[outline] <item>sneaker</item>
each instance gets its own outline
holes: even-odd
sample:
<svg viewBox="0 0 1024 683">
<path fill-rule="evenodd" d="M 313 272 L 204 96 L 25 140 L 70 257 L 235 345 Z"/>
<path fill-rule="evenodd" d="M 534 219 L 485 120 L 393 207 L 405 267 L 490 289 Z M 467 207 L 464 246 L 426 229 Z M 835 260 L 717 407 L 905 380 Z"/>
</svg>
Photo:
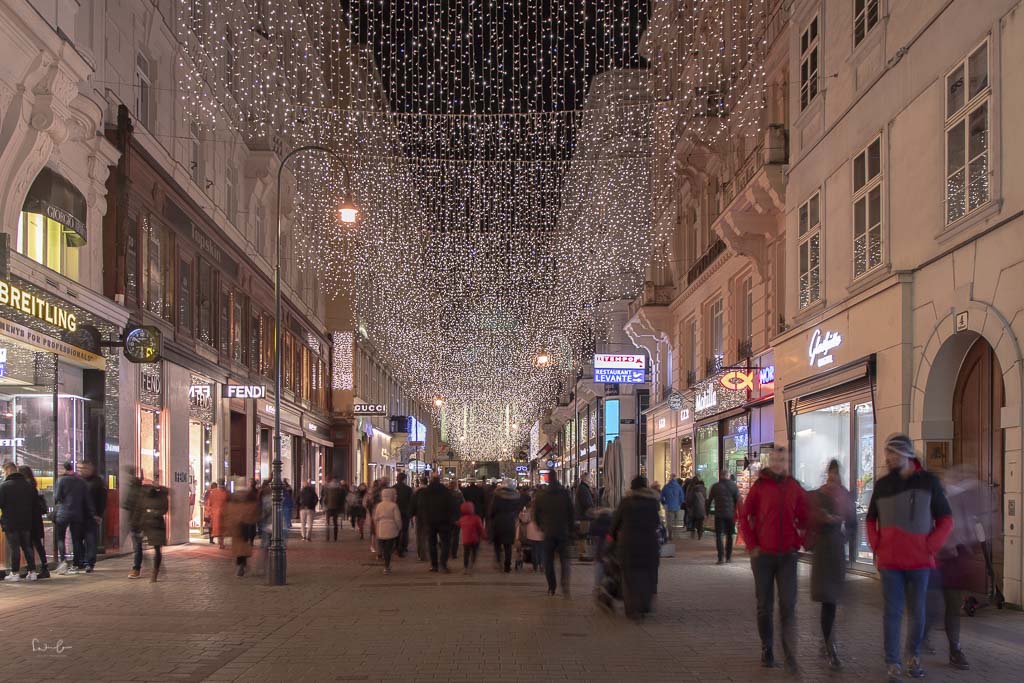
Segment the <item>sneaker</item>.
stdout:
<svg viewBox="0 0 1024 683">
<path fill-rule="evenodd" d="M 17 573 L 11 572 L 4 578 L 4 581 L 9 582 L 17 582 L 23 580 Z"/>
<path fill-rule="evenodd" d="M 75 575 L 79 573 L 79 569 L 78 568 L 73 566 L 69 566 L 66 571 L 65 574 L 70 575 Z"/>
<path fill-rule="evenodd" d="M 949 659 L 950 665 L 955 668 L 961 670 L 969 670 L 970 666 L 961 649 L 956 649 L 950 652 Z"/>
<path fill-rule="evenodd" d="M 36 581 L 38 577 L 37 573 L 34 571 L 29 571 L 26 577 L 26 580 L 31 581 Z"/>
<path fill-rule="evenodd" d="M 95 570 L 93 565 L 89 565 L 85 567 L 85 573 L 91 573 Z"/>
<path fill-rule="evenodd" d="M 901 665 L 897 663 L 892 663 L 887 666 L 887 679 L 888 683 L 897 683 L 903 679 L 903 673 Z"/>
<path fill-rule="evenodd" d="M 386 575 L 390 575 L 392 572 L 390 568 L 385 568 L 384 570 L 384 574 Z"/>
<path fill-rule="evenodd" d="M 141 575 L 140 571 L 136 569 L 132 569 L 129 574 L 128 577 L 130 579 L 137 579 L 141 577 Z"/>
<path fill-rule="evenodd" d="M 61 561 L 56 569 L 56 573 L 62 575 L 66 575 L 69 570 L 69 564 L 65 561 Z"/>
<path fill-rule="evenodd" d="M 920 658 L 918 657 L 913 657 L 908 664 L 907 669 L 907 675 L 912 678 L 924 678 L 925 673 L 921 665 Z"/>
</svg>

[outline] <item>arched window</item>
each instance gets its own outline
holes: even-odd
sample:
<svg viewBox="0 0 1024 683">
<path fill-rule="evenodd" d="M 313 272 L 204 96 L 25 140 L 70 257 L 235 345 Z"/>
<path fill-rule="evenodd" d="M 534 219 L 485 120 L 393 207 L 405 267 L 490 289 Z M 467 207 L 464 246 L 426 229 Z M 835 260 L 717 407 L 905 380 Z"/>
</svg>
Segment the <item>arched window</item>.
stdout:
<svg viewBox="0 0 1024 683">
<path fill-rule="evenodd" d="M 79 248 L 86 244 L 86 201 L 83 195 L 67 180 L 49 168 L 44 168 L 32 184 L 27 195 L 19 218 L 16 242 L 16 251 L 74 280 L 79 280 Z"/>
</svg>

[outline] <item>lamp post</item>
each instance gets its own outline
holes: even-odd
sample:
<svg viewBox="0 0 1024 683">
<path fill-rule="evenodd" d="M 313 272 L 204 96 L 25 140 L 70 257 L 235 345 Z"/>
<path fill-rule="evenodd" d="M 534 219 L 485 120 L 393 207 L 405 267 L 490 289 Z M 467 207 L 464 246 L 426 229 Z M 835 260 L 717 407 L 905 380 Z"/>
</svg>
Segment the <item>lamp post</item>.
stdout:
<svg viewBox="0 0 1024 683">
<path fill-rule="evenodd" d="M 274 288 L 275 309 L 274 382 L 274 426 L 275 440 L 272 467 L 272 531 L 269 553 L 268 585 L 284 585 L 286 581 L 286 554 L 283 533 L 283 492 L 281 452 L 281 418 L 282 362 L 281 270 L 282 250 L 281 191 L 283 172 L 289 160 L 297 154 L 310 151 L 318 151 L 342 161 L 339 155 L 329 148 L 317 145 L 306 145 L 290 151 L 281 161 L 277 174 L 276 219 L 276 250 Z M 346 196 L 339 210 L 340 220 L 345 223 L 355 223 L 358 218 L 358 210 L 352 201 L 347 166 L 345 172 L 345 186 Z"/>
</svg>

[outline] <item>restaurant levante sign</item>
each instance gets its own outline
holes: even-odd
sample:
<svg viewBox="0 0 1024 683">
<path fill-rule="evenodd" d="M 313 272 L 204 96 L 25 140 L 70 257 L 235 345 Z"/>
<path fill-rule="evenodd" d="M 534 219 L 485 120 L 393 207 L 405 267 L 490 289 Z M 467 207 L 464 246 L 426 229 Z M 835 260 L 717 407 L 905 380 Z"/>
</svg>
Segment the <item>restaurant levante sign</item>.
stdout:
<svg viewBox="0 0 1024 683">
<path fill-rule="evenodd" d="M 75 314 L 62 307 L 44 300 L 35 295 L 8 282 L 0 279 L 0 306 L 7 306 L 67 331 L 74 332 L 77 328 L 77 318 Z"/>
</svg>

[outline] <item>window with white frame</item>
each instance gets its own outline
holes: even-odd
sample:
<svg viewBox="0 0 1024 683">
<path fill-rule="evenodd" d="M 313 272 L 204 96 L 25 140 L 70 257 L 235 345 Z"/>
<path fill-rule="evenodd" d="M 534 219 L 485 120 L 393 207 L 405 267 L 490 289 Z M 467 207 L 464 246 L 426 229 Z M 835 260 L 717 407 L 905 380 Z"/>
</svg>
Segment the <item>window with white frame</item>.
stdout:
<svg viewBox="0 0 1024 683">
<path fill-rule="evenodd" d="M 189 127 L 190 139 L 190 175 L 195 183 L 202 185 L 202 161 L 201 154 L 202 150 L 201 145 L 199 128 L 196 122 L 191 122 Z"/>
<path fill-rule="evenodd" d="M 877 25 L 879 18 L 879 4 L 880 0 L 854 0 L 854 45 L 857 46 L 863 41 L 871 30 Z"/>
<path fill-rule="evenodd" d="M 818 94 L 819 54 L 819 18 L 816 14 L 806 26 L 801 34 L 800 43 L 800 107 L 803 111 Z"/>
<path fill-rule="evenodd" d="M 799 268 L 799 307 L 803 309 L 819 301 L 821 296 L 820 251 L 821 253 L 820 193 L 818 191 L 799 207 L 798 234 Z"/>
<path fill-rule="evenodd" d="M 881 138 L 879 135 L 853 159 L 853 244 L 854 278 L 860 277 L 882 264 L 882 181 L 881 156 Z"/>
<path fill-rule="evenodd" d="M 989 172 L 990 120 L 990 95 L 988 40 L 986 40 L 946 75 L 946 224 L 953 223 L 989 201 L 991 197 Z"/>
<path fill-rule="evenodd" d="M 150 117 L 151 109 L 151 94 L 152 88 L 151 84 L 150 67 L 148 59 L 140 51 L 137 55 L 136 63 L 134 89 L 135 101 L 134 114 L 137 122 L 147 129 L 151 129 L 152 121 Z"/>
</svg>

